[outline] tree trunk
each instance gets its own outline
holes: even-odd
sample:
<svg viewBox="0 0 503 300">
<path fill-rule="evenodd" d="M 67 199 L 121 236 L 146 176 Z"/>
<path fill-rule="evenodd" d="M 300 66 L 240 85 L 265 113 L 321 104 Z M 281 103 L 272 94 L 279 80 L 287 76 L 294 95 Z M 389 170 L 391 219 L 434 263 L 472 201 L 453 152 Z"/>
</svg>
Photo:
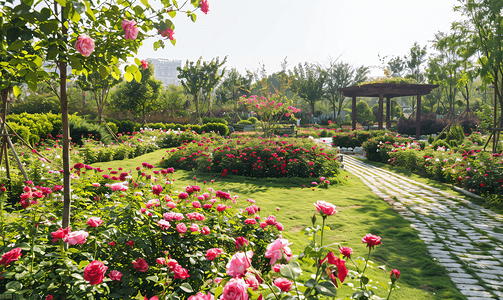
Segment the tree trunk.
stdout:
<svg viewBox="0 0 503 300">
<path fill-rule="evenodd" d="M 314 117 L 315 107 L 315 102 L 313 101 L 309 104 L 311 104 L 311 109 L 312 117 Z"/>
</svg>

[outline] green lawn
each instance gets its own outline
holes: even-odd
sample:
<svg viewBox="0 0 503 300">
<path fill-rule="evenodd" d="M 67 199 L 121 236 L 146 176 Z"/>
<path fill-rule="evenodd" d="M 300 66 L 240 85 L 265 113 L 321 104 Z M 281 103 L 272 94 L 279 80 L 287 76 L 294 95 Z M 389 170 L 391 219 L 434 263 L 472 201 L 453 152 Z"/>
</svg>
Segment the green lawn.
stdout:
<svg viewBox="0 0 503 300">
<path fill-rule="evenodd" d="M 367 273 L 371 279 L 388 284 L 390 269 L 395 268 L 401 271 L 401 275 L 398 284 L 400 288 L 393 293 L 391 299 L 467 299 L 458 292 L 446 273 L 444 268 L 436 264 L 428 254 L 425 244 L 417 237 L 417 232 L 410 227 L 410 223 L 393 211 L 387 203 L 381 200 L 368 189 L 360 180 L 348 173 L 343 172 L 341 178 L 349 177 L 341 183 L 326 189 L 316 189 L 302 188 L 302 184 L 309 185 L 310 179 L 260 179 L 226 175 L 226 177 L 177 170 L 175 174 L 174 190 L 181 190 L 184 186 L 195 183 L 193 177 L 197 176 L 197 184 L 203 187 L 203 181 L 216 180 L 212 187 L 216 190 L 230 191 L 232 195 L 238 194 L 241 200 L 252 198 L 262 210 L 260 215 L 264 218 L 274 213 L 279 221 L 285 226 L 284 237 L 293 242 L 292 249 L 298 255 L 308 241 L 307 237 L 300 235 L 300 229 L 310 224 L 310 218 L 316 211 L 313 203 L 320 199 L 337 205 L 339 213 L 328 218 L 327 224 L 332 230 L 325 233 L 330 243 L 337 242 L 353 248 L 355 252 L 354 257 L 366 256 L 368 250 L 360 240 L 365 234 L 370 233 L 381 236 L 383 244 L 376 247 L 370 259 L 378 265 L 386 265 L 387 274 L 379 269 L 370 269 Z M 125 170 L 134 169 L 144 161 L 156 165 L 165 154 L 166 149 L 162 149 L 135 159 L 93 164 L 104 169 L 121 167 Z M 343 297 L 350 289 L 345 287 L 339 295 Z M 386 297 L 386 292 L 381 286 L 379 296 Z M 276 207 L 281 208 L 277 213 Z"/>
</svg>

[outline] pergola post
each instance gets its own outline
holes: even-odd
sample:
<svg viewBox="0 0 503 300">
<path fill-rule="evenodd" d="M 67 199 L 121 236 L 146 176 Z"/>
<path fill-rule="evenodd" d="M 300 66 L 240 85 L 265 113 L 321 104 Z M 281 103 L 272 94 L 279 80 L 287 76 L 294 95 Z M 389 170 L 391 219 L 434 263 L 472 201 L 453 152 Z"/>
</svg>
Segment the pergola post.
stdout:
<svg viewBox="0 0 503 300">
<path fill-rule="evenodd" d="M 390 117 L 391 119 L 391 105 L 390 103 L 391 97 L 387 97 L 386 100 L 386 129 L 389 130 L 390 130 L 391 126 Z"/>
<path fill-rule="evenodd" d="M 356 96 L 352 96 L 352 130 L 356 130 Z"/>
<path fill-rule="evenodd" d="M 417 96 L 417 100 L 416 117 L 416 140 L 419 140 L 420 136 L 420 132 L 421 114 L 421 94 L 418 94 Z"/>
<path fill-rule="evenodd" d="M 383 95 L 382 91 L 379 95 L 379 100 L 378 117 L 378 129 L 381 130 L 383 129 Z"/>
</svg>

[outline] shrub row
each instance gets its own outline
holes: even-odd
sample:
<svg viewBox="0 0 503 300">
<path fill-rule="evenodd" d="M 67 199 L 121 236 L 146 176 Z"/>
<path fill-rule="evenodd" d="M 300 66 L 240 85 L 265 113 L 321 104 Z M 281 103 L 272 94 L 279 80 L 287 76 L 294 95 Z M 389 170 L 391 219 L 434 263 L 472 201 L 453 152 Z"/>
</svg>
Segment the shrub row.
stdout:
<svg viewBox="0 0 503 300">
<path fill-rule="evenodd" d="M 308 139 L 282 139 L 278 138 L 264 141 L 259 139 L 241 138 L 228 140 L 212 137 L 204 137 L 200 140 L 194 140 L 168 152 L 169 153 L 160 164 L 164 167 L 173 167 L 188 170 L 210 171 L 214 173 L 219 173 L 223 176 L 230 174 L 262 178 L 297 177 L 306 178 L 313 177 L 331 177 L 336 175 L 338 171 L 338 165 L 333 152 L 331 153 Z"/>
<path fill-rule="evenodd" d="M 333 146 L 345 147 L 350 148 L 361 147 L 364 142 L 368 141 L 368 140 L 373 137 L 385 135 L 385 131 L 381 130 L 375 131 L 369 131 L 355 130 L 357 131 L 343 132 L 339 132 L 333 135 L 332 139 L 333 143 Z"/>
</svg>

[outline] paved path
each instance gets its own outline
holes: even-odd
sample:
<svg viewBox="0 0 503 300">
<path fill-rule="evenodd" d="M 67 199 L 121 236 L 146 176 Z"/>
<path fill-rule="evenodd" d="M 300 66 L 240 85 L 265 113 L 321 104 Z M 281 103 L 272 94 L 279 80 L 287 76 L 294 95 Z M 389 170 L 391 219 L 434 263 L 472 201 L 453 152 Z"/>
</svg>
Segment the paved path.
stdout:
<svg viewBox="0 0 503 300">
<path fill-rule="evenodd" d="M 503 216 L 474 204 L 465 199 L 453 196 L 446 192 L 410 179 L 364 163 L 350 156 L 344 155 L 344 168 L 359 178 L 376 194 L 391 205 L 394 210 L 412 222 L 411 226 L 418 230 L 419 236 L 427 246 L 431 256 L 447 269 L 449 275 L 460 291 L 464 295 L 470 300 L 483 299 L 503 299 Z"/>
</svg>

